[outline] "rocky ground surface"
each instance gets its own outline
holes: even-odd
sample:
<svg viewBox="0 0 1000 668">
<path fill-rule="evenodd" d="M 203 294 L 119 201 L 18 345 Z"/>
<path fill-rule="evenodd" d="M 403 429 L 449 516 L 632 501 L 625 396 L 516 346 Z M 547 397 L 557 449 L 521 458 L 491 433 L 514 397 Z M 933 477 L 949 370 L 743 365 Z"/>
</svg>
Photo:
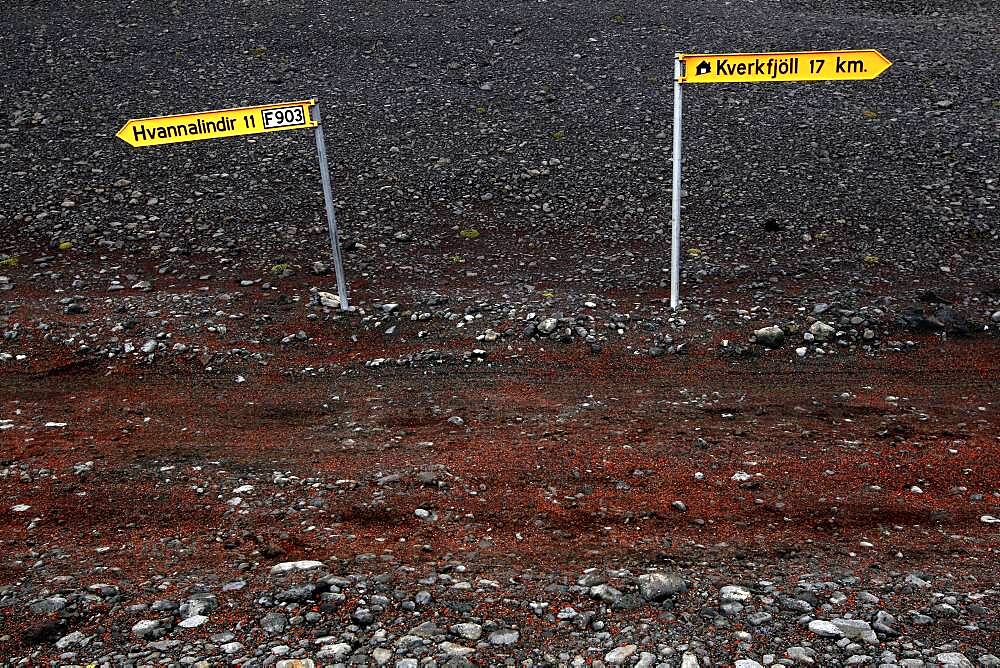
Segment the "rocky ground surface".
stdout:
<svg viewBox="0 0 1000 668">
<path fill-rule="evenodd" d="M 140 2 L 0 7 L 0 93 L 0 497 L 0 661 L 5 665 L 314 665 L 938 666 L 1000 666 L 1000 284 L 998 12 L 995 2 L 680 2 L 638 10 L 633 3 Z M 671 74 L 674 51 L 750 51 L 878 47 L 895 65 L 875 82 L 691 87 L 686 97 L 682 308 L 669 309 Z M 338 308 L 311 135 L 296 132 L 134 150 L 113 137 L 126 118 L 315 97 L 323 106 L 353 310 Z"/>
</svg>

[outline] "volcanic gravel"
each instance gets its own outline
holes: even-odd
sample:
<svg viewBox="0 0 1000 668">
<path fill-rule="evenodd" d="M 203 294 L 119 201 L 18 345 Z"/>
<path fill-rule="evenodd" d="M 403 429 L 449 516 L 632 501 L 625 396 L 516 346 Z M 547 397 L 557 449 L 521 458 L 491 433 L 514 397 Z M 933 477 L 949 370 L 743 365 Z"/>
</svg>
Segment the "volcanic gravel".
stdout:
<svg viewBox="0 0 1000 668">
<path fill-rule="evenodd" d="M 0 454 L 0 664 L 11 665 L 469 666 L 1000 666 L 1000 217 L 997 212 L 1000 154 L 1000 6 L 994 1 L 748 0 L 658 3 L 570 2 L 133 2 L 3 4 L 0 18 Z M 877 48 L 895 64 L 875 81 L 686 87 L 681 308 L 668 307 L 673 53 L 750 51 Z M 312 134 L 304 130 L 135 150 L 114 137 L 126 119 L 310 98 L 322 106 L 352 310 L 339 309 Z"/>
</svg>

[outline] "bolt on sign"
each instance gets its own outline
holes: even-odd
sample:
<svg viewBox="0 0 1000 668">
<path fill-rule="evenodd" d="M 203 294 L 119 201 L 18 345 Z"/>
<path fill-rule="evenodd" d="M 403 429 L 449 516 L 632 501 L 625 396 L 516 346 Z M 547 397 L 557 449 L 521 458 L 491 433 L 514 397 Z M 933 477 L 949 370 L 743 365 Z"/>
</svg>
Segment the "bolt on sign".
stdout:
<svg viewBox="0 0 1000 668">
<path fill-rule="evenodd" d="M 318 124 L 310 117 L 310 108 L 316 104 L 315 99 L 267 105 L 129 120 L 115 136 L 135 147 L 141 147 L 288 130 L 314 128 Z"/>
<path fill-rule="evenodd" d="M 682 84 L 760 83 L 765 82 L 801 82 L 875 79 L 893 64 L 876 49 L 829 51 L 753 53 L 695 54 L 675 53 L 674 78 L 672 210 L 671 257 L 671 307 L 676 309 L 679 304 L 680 258 L 680 243 L 682 124 Z"/>
<path fill-rule="evenodd" d="M 845 51 L 787 52 L 752 54 L 737 53 L 731 54 L 681 54 L 683 72 L 680 83 L 741 83 L 815 81 L 828 80 L 867 80 L 875 78 L 890 66 L 891 62 L 876 50 L 851 50 Z"/>
<path fill-rule="evenodd" d="M 336 273 L 340 308 L 344 311 L 350 310 L 338 234 L 335 210 L 332 195 L 320 109 L 315 99 L 254 106 L 128 120 L 115 136 L 134 147 L 149 147 L 159 145 L 300 129 L 313 129 L 316 145 L 332 254 Z"/>
</svg>

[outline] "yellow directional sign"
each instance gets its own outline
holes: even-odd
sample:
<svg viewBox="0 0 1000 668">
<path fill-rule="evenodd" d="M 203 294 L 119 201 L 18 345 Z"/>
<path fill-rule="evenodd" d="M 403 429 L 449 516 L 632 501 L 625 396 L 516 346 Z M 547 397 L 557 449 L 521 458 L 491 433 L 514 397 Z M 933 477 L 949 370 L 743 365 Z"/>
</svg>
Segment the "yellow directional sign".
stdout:
<svg viewBox="0 0 1000 668">
<path fill-rule="evenodd" d="M 682 83 L 727 83 L 782 82 L 832 80 L 867 80 L 875 78 L 893 64 L 877 50 L 847 50 L 838 51 L 711 54 L 682 54 L 683 72 L 678 81 Z"/>
<path fill-rule="evenodd" d="M 316 100 L 303 100 L 250 107 L 219 110 L 186 114 L 129 120 L 115 136 L 135 147 L 153 146 L 165 144 L 316 127 L 317 123 L 311 117 L 310 111 Z"/>
</svg>

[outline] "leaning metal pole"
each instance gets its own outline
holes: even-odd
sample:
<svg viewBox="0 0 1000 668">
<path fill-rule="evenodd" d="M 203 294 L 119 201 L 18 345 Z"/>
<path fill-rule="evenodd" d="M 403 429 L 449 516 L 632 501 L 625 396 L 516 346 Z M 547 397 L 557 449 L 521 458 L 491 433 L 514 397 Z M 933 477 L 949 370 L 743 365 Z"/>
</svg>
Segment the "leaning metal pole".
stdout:
<svg viewBox="0 0 1000 668">
<path fill-rule="evenodd" d="M 320 107 L 318 103 L 314 106 L 316 126 L 315 131 L 315 138 L 322 183 L 328 227 L 334 263 L 341 311 L 349 311 L 348 299 L 342 258 L 339 243 L 336 219 L 329 174 L 324 135 L 321 120 Z"/>
</svg>

